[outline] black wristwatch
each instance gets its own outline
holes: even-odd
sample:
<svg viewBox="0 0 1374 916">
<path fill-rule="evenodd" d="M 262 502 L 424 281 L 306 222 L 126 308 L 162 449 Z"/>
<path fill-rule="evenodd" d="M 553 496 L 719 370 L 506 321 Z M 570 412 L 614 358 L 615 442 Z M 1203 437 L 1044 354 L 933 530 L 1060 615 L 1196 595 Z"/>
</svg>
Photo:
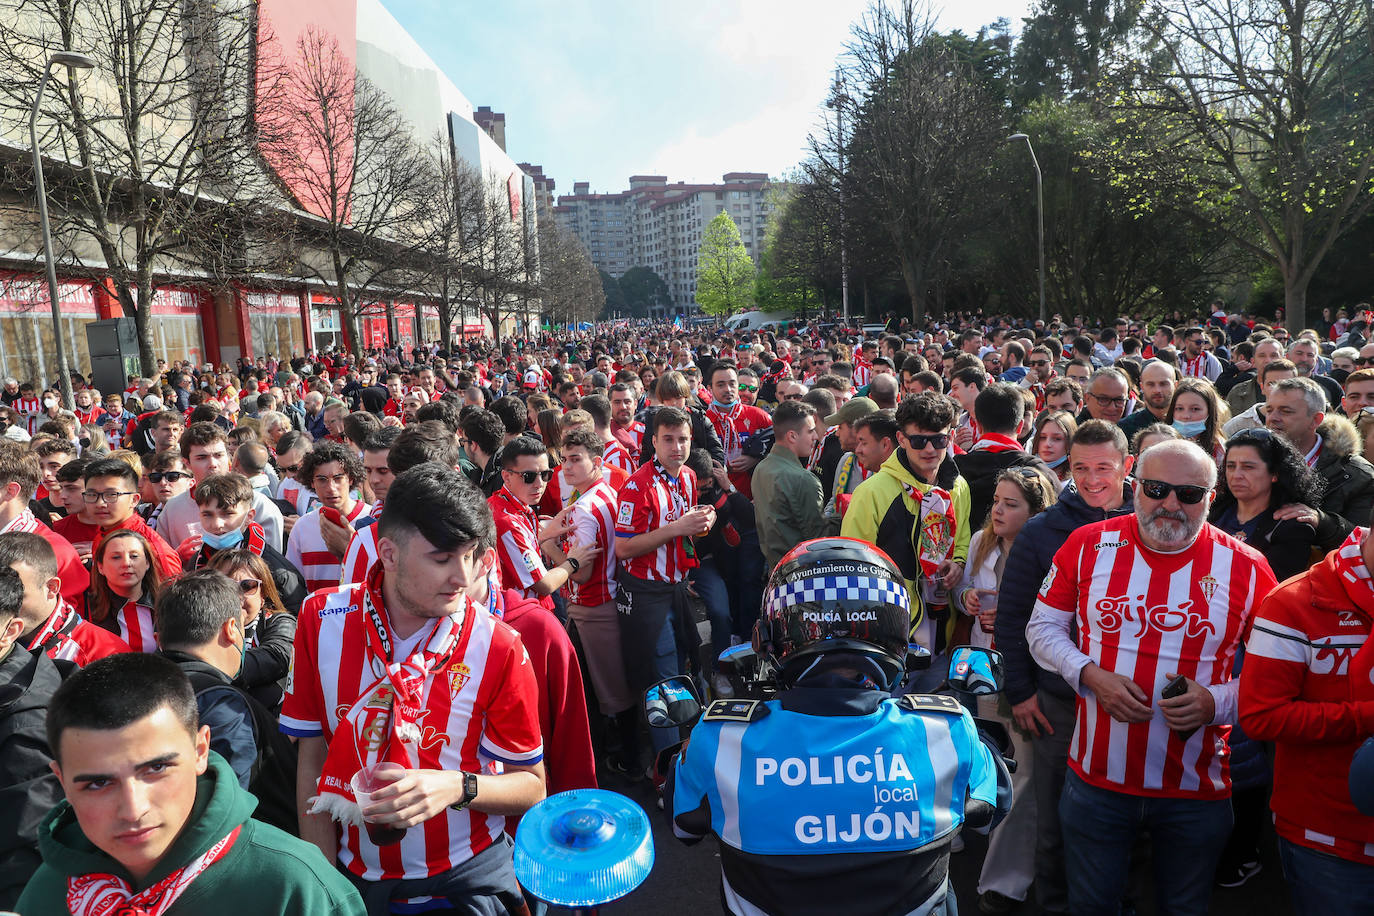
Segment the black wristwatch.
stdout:
<svg viewBox="0 0 1374 916">
<path fill-rule="evenodd" d="M 580 562 L 573 557 L 569 556 L 564 560 L 571 566 L 571 572 L 575 574 L 580 570 Z"/>
<path fill-rule="evenodd" d="M 469 773 L 465 772 L 463 774 L 463 795 L 461 799 L 448 807 L 454 810 L 464 810 L 478 794 L 477 777 L 476 773 Z"/>
</svg>

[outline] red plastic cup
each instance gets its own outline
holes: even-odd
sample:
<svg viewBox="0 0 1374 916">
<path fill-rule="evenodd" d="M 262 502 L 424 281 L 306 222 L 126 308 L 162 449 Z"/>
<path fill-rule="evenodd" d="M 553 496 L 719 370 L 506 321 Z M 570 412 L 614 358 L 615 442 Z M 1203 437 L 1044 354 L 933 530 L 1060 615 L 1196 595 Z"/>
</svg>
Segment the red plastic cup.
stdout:
<svg viewBox="0 0 1374 916">
<path fill-rule="evenodd" d="M 381 763 L 361 770 L 353 777 L 350 784 L 360 809 L 370 806 L 372 793 L 401 778 L 406 771 L 404 767 L 394 763 Z M 406 835 L 407 829 L 384 823 L 375 822 L 364 817 L 364 825 L 369 840 L 378 847 L 398 843 Z"/>
</svg>

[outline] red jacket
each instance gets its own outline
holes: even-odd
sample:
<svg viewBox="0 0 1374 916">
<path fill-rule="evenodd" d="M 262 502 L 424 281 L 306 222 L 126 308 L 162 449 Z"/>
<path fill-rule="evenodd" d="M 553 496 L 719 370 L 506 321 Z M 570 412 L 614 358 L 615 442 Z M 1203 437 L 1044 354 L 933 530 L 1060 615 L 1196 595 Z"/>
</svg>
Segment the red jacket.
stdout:
<svg viewBox="0 0 1374 916">
<path fill-rule="evenodd" d="M 38 522 L 35 532 L 49 542 L 55 552 L 58 568 L 58 575 L 62 582 L 61 591 L 62 597 L 79 610 L 84 609 L 84 596 L 90 584 L 89 575 L 84 565 L 69 541 L 49 527 Z"/>
<path fill-rule="evenodd" d="M 1276 752 L 1272 805 L 1277 833 L 1292 843 L 1366 864 L 1374 864 L 1365 844 L 1374 844 L 1374 818 L 1358 814 L 1349 794 L 1349 773 L 1353 755 L 1364 740 L 1374 734 L 1374 640 L 1368 640 L 1374 615 L 1374 594 L 1358 584 L 1347 591 L 1335 567 L 1335 551 L 1306 572 L 1275 587 L 1260 606 L 1246 650 L 1239 695 L 1240 725 L 1251 739 L 1275 742 Z"/>
<path fill-rule="evenodd" d="M 597 787 L 595 756 L 591 741 L 585 694 L 578 660 L 567 633 L 554 615 L 538 603 L 508 589 L 504 591 L 504 621 L 518 632 L 530 659 L 539 688 L 539 716 L 544 745 L 547 793 L 551 795 L 571 789 Z"/>
</svg>

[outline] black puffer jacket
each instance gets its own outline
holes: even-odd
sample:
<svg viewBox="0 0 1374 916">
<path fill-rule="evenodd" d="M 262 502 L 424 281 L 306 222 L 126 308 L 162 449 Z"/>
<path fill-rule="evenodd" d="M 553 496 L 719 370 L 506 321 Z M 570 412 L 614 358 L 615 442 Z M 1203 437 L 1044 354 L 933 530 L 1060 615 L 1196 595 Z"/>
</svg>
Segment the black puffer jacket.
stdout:
<svg viewBox="0 0 1374 916">
<path fill-rule="evenodd" d="M 45 725 L 48 703 L 61 681 L 60 673 L 45 653 L 34 655 L 16 643 L 0 665 L 0 908 L 13 909 L 26 884 L 41 863 L 37 842 L 40 823 L 52 807 L 64 797 L 61 786 L 48 767 L 52 757 L 46 738 Z"/>
<path fill-rule="evenodd" d="M 1325 553 L 1339 546 L 1356 526 L 1368 526 L 1374 506 L 1374 465 L 1359 455 L 1361 439 L 1353 424 L 1347 418 L 1332 415 L 1326 418 L 1317 430 L 1322 439 L 1322 448 L 1314 468 L 1325 481 L 1326 489 L 1318 509 L 1319 517 L 1316 533 L 1316 545 Z"/>
</svg>

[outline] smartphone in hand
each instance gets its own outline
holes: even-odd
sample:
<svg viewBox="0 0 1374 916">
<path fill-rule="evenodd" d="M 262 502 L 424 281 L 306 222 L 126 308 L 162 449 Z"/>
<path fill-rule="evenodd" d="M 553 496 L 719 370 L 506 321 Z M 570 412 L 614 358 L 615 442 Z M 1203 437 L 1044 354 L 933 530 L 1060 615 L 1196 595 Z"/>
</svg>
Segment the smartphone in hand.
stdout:
<svg viewBox="0 0 1374 916">
<path fill-rule="evenodd" d="M 1171 698 L 1183 695 L 1188 691 L 1186 676 L 1179 675 L 1170 681 L 1161 691 L 1160 698 Z M 1183 731 L 1175 731 L 1176 735 L 1185 742 L 1197 731 L 1196 727 Z"/>
</svg>

